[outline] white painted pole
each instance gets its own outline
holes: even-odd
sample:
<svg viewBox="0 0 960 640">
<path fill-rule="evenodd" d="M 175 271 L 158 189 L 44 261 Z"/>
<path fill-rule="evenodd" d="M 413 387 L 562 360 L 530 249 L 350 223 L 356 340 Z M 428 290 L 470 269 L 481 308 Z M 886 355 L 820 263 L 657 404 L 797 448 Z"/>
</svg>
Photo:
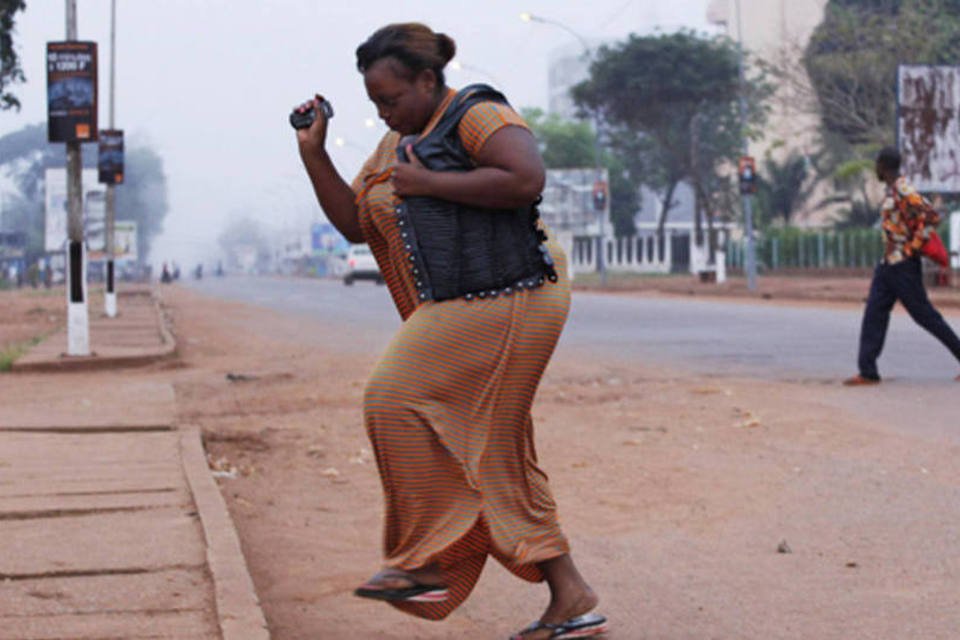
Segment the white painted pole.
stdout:
<svg viewBox="0 0 960 640">
<path fill-rule="evenodd" d="M 106 207 L 105 218 L 105 232 L 106 266 L 105 273 L 106 283 L 104 299 L 105 309 L 105 314 L 109 319 L 117 316 L 117 302 L 115 270 L 115 185 L 107 184 L 105 202 Z M 115 125 L 114 118 L 115 94 L 115 60 L 116 40 L 115 35 L 116 13 L 116 0 L 111 0 L 110 64 L 109 103 L 109 129 L 113 130 Z"/>
<path fill-rule="evenodd" d="M 82 163 L 81 146 L 79 142 L 66 142 L 67 165 L 68 236 L 66 258 L 67 273 L 68 335 L 67 356 L 90 356 L 89 323 L 87 304 L 86 265 L 86 253 L 84 243 L 82 200 Z M 76 0 L 66 0 L 66 41 L 77 40 Z"/>
</svg>

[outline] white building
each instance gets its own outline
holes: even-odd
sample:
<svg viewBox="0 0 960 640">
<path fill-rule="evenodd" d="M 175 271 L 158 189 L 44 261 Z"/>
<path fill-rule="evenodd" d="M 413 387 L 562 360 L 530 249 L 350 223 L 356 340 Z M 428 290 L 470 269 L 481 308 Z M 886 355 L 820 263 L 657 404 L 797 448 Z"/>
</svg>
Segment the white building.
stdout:
<svg viewBox="0 0 960 640">
<path fill-rule="evenodd" d="M 768 152 L 779 161 L 794 152 L 810 158 L 817 150 L 820 121 L 818 104 L 802 62 L 802 56 L 814 31 L 823 19 L 827 0 L 711 0 L 707 12 L 708 21 L 733 40 L 741 38 L 749 60 L 762 60 L 785 75 L 774 79 L 777 89 L 772 102 L 765 135 L 762 140 L 750 144 L 750 151 L 762 166 L 763 158 Z M 830 222 L 831 210 L 816 208 L 826 195 L 824 186 L 812 195 L 796 222 L 816 226 Z"/>
</svg>

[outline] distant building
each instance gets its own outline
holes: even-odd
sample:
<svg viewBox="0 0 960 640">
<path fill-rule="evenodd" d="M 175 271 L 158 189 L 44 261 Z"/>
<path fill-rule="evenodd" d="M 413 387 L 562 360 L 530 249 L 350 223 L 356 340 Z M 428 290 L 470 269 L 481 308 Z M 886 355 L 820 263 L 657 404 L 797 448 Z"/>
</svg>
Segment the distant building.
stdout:
<svg viewBox="0 0 960 640">
<path fill-rule="evenodd" d="M 590 61 L 589 57 L 582 44 L 572 41 L 570 44 L 554 49 L 549 56 L 548 65 L 548 110 L 567 119 L 577 119 L 577 109 L 570 95 L 570 91 L 574 86 L 587 79 Z M 597 40 L 586 42 L 594 50 L 606 42 Z"/>
<path fill-rule="evenodd" d="M 820 121 L 817 104 L 807 75 L 801 60 L 810 38 L 823 18 L 827 0 L 711 0 L 707 10 L 707 20 L 736 42 L 741 34 L 744 48 L 751 57 L 760 59 L 787 73 L 786 79 L 780 81 L 772 103 L 765 135 L 762 140 L 752 143 L 750 149 L 762 168 L 763 160 L 768 151 L 779 161 L 793 152 L 809 157 L 817 150 Z M 810 198 L 805 211 L 800 212 L 797 222 L 815 226 L 830 223 L 831 210 L 816 207 L 826 194 L 819 190 Z M 740 16 L 737 15 L 737 3 L 740 9 Z"/>
</svg>

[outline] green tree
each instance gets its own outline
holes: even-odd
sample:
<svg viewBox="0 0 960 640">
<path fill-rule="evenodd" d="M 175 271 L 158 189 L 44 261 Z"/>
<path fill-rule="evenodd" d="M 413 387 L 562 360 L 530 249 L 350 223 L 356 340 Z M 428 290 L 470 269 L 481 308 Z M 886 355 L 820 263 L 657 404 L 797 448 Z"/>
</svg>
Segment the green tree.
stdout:
<svg viewBox="0 0 960 640">
<path fill-rule="evenodd" d="M 227 257 L 229 268 L 265 268 L 269 262 L 270 256 L 270 245 L 262 225 L 252 217 L 240 215 L 231 218 L 218 237 L 218 242 L 223 252 Z"/>
<path fill-rule="evenodd" d="M 853 159 L 841 163 L 836 167 L 832 177 L 841 194 L 833 198 L 833 202 L 845 204 L 840 213 L 840 218 L 835 222 L 835 226 L 841 229 L 874 227 L 879 221 L 880 212 L 878 207 L 872 204 L 868 191 L 868 181 L 875 178 L 874 161 L 867 159 Z"/>
<path fill-rule="evenodd" d="M 589 123 L 564 119 L 555 113 L 547 115 L 540 109 L 522 109 L 522 114 L 538 140 L 545 165 L 548 169 L 562 169 L 592 167 L 596 164 L 596 144 L 594 132 Z M 608 170 L 610 198 L 610 216 L 616 236 L 630 236 L 636 233 L 634 218 L 639 205 L 639 187 L 631 178 L 624 161 L 608 149 L 601 149 L 600 163 Z"/>
<path fill-rule="evenodd" d="M 803 62 L 817 97 L 825 129 L 840 136 L 851 145 L 880 147 L 894 138 L 897 100 L 896 91 L 897 67 L 902 64 L 956 64 L 960 56 L 960 0 L 830 0 L 826 7 L 824 20 L 816 29 L 804 53 Z"/>
<path fill-rule="evenodd" d="M 66 166 L 65 145 L 47 143 L 47 125 L 38 123 L 0 137 L 0 168 L 4 168 L 12 178 L 15 191 L 4 199 L 4 221 L 11 229 L 26 232 L 28 237 L 28 251 L 32 257 L 43 253 L 45 194 L 44 177 L 46 168 Z M 129 145 L 125 154 L 125 183 L 117 186 L 116 219 L 137 221 L 141 260 L 146 260 L 153 240 L 162 228 L 163 220 L 167 212 L 166 181 L 161 157 L 151 147 Z M 83 155 L 84 167 L 96 167 L 96 154 L 92 146 L 87 146 Z"/>
<path fill-rule="evenodd" d="M 166 183 L 162 157 L 152 148 L 147 146 L 132 146 L 125 150 L 124 167 L 124 183 L 115 187 L 117 220 L 132 220 L 137 222 L 137 237 L 142 262 L 148 255 L 154 238 L 162 231 L 164 219 L 168 210 Z"/>
<path fill-rule="evenodd" d="M 601 48 L 590 70 L 590 77 L 573 89 L 574 101 L 583 109 L 595 112 L 608 129 L 606 139 L 627 163 L 626 167 L 633 179 L 650 187 L 662 194 L 658 233 L 662 241 L 665 226 L 677 186 L 683 179 L 692 182 L 699 203 L 698 214 L 703 208 L 711 213 L 724 194 L 715 190 L 729 190 L 731 181 L 717 178 L 718 169 L 735 161 L 740 152 L 741 128 L 739 109 L 740 88 L 737 48 L 729 39 L 707 38 L 691 32 L 641 37 L 633 34 L 624 42 Z M 762 124 L 766 112 L 762 105 L 771 90 L 761 76 L 747 80 L 748 120 L 755 126 Z"/>
<path fill-rule="evenodd" d="M 795 151 L 791 152 L 781 161 L 774 158 L 772 153 L 768 150 L 758 178 L 758 187 L 757 208 L 761 219 L 770 223 L 777 221 L 785 227 L 790 225 L 794 216 L 808 201 L 819 181 L 818 174 L 815 170 L 815 160 Z"/>
<path fill-rule="evenodd" d="M 23 11 L 26 6 L 24 0 L 0 0 L 0 110 L 19 109 L 20 103 L 16 96 L 8 90 L 12 83 L 23 82 L 25 78 L 20 65 L 20 60 L 14 47 L 13 34 L 15 27 L 15 16 L 18 11 Z"/>
</svg>

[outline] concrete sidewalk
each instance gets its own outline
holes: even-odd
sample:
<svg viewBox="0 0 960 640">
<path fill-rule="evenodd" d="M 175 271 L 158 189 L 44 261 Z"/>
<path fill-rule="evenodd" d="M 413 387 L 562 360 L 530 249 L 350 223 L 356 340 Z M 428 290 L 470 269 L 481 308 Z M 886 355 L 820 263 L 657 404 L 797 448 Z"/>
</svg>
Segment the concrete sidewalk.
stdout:
<svg viewBox="0 0 960 640">
<path fill-rule="evenodd" d="M 112 319 L 106 317 L 101 309 L 89 308 L 91 356 L 67 356 L 67 330 L 63 328 L 41 342 L 13 364 L 12 370 L 21 372 L 34 371 L 88 370 L 140 366 L 158 361 L 171 356 L 175 353 L 176 343 L 157 297 L 149 287 L 141 286 L 122 291 L 118 296 L 119 315 Z"/>
<path fill-rule="evenodd" d="M 48 373 L 77 365 L 62 366 L 57 348 L 42 343 L 28 355 L 29 372 L 0 376 L 0 563 L 0 640 L 139 638 L 262 640 L 269 637 L 230 517 L 209 470 L 198 429 L 175 424 L 175 395 L 167 373 L 151 370 L 95 371 Z M 92 332 L 94 346 L 117 367 L 143 363 L 148 354 L 155 359 L 172 346 L 161 337 L 159 309 L 149 296 L 136 296 L 120 305 L 125 317 L 115 336 Z"/>
</svg>

